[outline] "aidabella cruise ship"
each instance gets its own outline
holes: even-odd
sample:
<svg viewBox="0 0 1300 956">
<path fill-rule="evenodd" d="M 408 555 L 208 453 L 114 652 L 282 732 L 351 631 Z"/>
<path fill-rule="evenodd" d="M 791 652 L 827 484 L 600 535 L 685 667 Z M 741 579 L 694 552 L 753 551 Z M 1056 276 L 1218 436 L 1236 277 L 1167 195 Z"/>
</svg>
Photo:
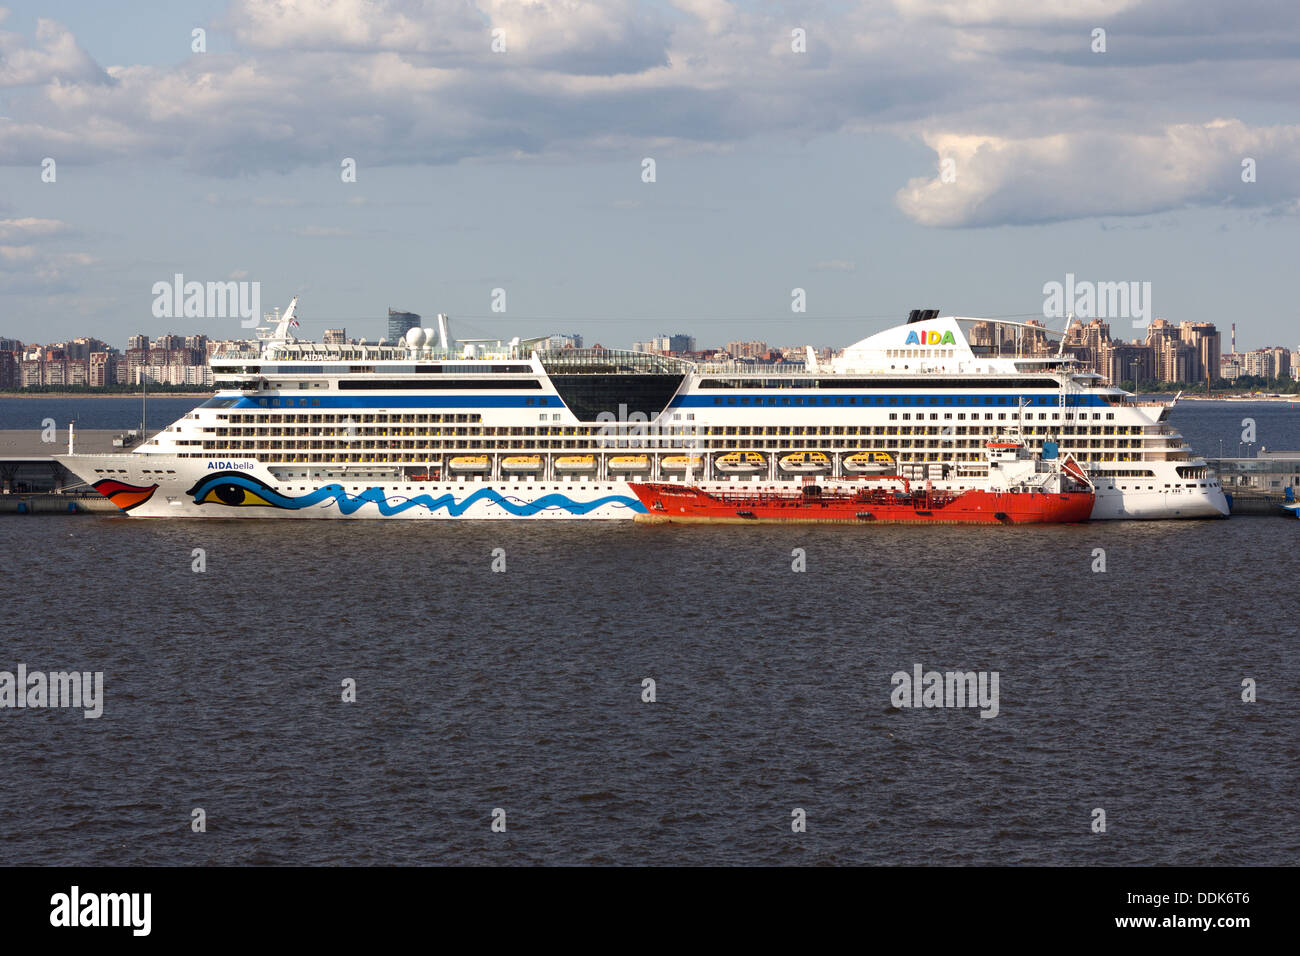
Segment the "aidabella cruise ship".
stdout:
<svg viewBox="0 0 1300 956">
<path fill-rule="evenodd" d="M 1035 323 L 938 316 L 934 311 L 913 312 L 907 323 L 860 340 L 823 365 L 810 352 L 803 367 L 706 364 L 630 350 L 535 348 L 542 341 L 452 341 L 443 315 L 437 329 L 412 329 L 398 345 L 324 345 L 293 338 L 295 301 L 274 326 L 264 330 L 260 356 L 218 355 L 211 360 L 218 394 L 140 446 L 122 454 L 59 456 L 59 460 L 129 514 L 150 517 L 630 518 L 644 511 L 628 481 L 688 481 L 706 488 L 796 481 L 809 474 L 837 478 L 883 471 L 929 480 L 935 488 L 975 488 L 987 479 L 986 441 L 1012 433 L 1035 449 L 1048 439 L 1083 465 L 1096 487 L 1093 519 L 1218 517 L 1229 512 L 1219 481 L 1166 422 L 1171 403 L 1142 402 L 1078 366 L 1061 348 L 1059 335 Z"/>
</svg>

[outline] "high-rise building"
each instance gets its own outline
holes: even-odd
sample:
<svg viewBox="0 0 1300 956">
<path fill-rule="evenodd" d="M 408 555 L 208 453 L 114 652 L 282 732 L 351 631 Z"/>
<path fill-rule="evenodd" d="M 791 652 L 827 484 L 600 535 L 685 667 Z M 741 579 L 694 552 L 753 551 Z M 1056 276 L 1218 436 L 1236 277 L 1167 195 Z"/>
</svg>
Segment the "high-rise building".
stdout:
<svg viewBox="0 0 1300 956">
<path fill-rule="evenodd" d="M 128 350 L 148 350 L 150 347 L 150 341 L 148 336 L 140 334 L 132 336 L 128 339 Z"/>
<path fill-rule="evenodd" d="M 115 351 L 96 351 L 89 356 L 87 384 L 93 387 L 102 387 L 117 383 L 117 356 Z"/>
<path fill-rule="evenodd" d="M 553 334 L 546 339 L 543 347 L 550 349 L 564 349 L 568 348 L 579 349 L 583 347 L 583 339 L 581 335 L 575 333 L 573 334 Z"/>
<path fill-rule="evenodd" d="M 1271 354 L 1271 362 L 1273 370 L 1273 377 L 1282 379 L 1291 377 L 1291 351 L 1284 347 L 1270 347 L 1265 350 Z"/>
<path fill-rule="evenodd" d="M 12 389 L 20 387 L 21 381 L 19 366 L 19 354 L 17 350 L 0 348 L 0 389 Z"/>
<path fill-rule="evenodd" d="M 693 336 L 682 334 L 668 335 L 662 333 L 648 341 L 633 344 L 633 350 L 660 353 L 683 353 L 696 351 L 696 341 Z"/>
<path fill-rule="evenodd" d="M 403 339 L 407 331 L 420 326 L 421 316 L 418 314 L 399 311 L 388 308 L 387 342 L 395 343 Z"/>
<path fill-rule="evenodd" d="M 1196 375 L 1187 381 L 1211 381 L 1218 377 L 1221 364 L 1221 337 L 1215 326 L 1211 323 L 1183 321 L 1179 326 L 1180 340 L 1195 349 L 1197 354 L 1197 368 Z"/>
<path fill-rule="evenodd" d="M 735 358 L 757 358 L 767 354 L 769 350 L 768 343 L 760 341 L 733 341 L 726 344 L 726 352 Z"/>
<path fill-rule="evenodd" d="M 323 344 L 331 344 L 342 345 L 347 344 L 346 328 L 338 329 L 325 329 L 323 335 Z"/>
<path fill-rule="evenodd" d="M 1107 342 L 1102 348 L 1100 367 L 1096 370 L 1112 383 L 1131 381 L 1135 383 L 1150 382 L 1157 378 L 1152 350 L 1142 343 L 1125 343 L 1121 341 Z"/>
</svg>

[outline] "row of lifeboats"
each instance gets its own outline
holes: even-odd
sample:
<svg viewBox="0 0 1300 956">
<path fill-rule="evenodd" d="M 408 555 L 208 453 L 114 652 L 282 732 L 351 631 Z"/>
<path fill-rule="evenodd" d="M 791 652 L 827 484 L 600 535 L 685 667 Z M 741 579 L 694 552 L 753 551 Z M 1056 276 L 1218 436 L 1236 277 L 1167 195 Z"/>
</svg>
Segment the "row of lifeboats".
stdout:
<svg viewBox="0 0 1300 956">
<path fill-rule="evenodd" d="M 714 460 L 714 468 L 721 473 L 744 475 L 765 473 L 768 469 L 768 458 L 757 451 L 728 452 Z M 844 472 L 851 474 L 885 474 L 895 470 L 894 459 L 889 453 L 877 451 L 863 451 L 846 456 L 842 461 Z M 830 471 L 832 462 L 825 453 L 814 451 L 800 451 L 784 455 L 777 460 L 778 468 L 788 473 L 823 474 Z M 638 474 L 650 471 L 653 463 L 649 455 L 610 456 L 606 464 L 607 474 Z M 597 458 L 592 455 L 557 456 L 553 468 L 555 474 L 587 474 L 597 471 Z M 541 455 L 504 456 L 499 466 L 503 474 L 532 474 L 542 471 L 545 466 Z M 682 473 L 701 470 L 705 463 L 701 455 L 668 455 L 659 460 L 660 473 Z M 448 463 L 449 470 L 456 474 L 481 474 L 491 471 L 491 462 L 488 456 L 454 456 Z"/>
</svg>

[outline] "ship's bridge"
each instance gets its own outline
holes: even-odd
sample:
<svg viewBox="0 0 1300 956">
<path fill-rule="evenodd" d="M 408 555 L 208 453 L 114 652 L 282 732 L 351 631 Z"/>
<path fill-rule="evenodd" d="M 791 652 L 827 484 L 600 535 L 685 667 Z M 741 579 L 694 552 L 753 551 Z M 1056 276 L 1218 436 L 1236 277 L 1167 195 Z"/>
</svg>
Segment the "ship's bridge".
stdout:
<svg viewBox="0 0 1300 956">
<path fill-rule="evenodd" d="M 1072 356 L 1062 354 L 1062 334 L 1032 320 L 1028 322 L 950 316 L 919 319 L 872 335 L 848 347 L 831 361 L 836 372 L 992 372 L 1025 371 L 1028 364 L 1040 368 L 1071 360 Z"/>
</svg>

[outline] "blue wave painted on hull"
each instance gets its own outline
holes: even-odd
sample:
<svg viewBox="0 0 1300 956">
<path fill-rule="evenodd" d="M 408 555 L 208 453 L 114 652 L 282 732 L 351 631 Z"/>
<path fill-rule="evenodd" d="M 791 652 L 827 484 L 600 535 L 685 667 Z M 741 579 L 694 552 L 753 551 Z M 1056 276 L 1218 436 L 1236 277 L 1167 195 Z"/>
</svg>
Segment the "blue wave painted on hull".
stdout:
<svg viewBox="0 0 1300 956">
<path fill-rule="evenodd" d="M 258 479 L 244 475 L 223 473 L 206 477 L 189 490 L 197 504 L 216 503 L 236 507 L 258 506 L 297 510 L 334 503 L 343 515 L 351 515 L 368 504 L 374 504 L 383 516 L 394 516 L 415 507 L 423 507 L 432 512 L 444 508 L 451 516 L 459 516 L 479 502 L 489 502 L 518 517 L 533 516 L 546 511 L 558 510 L 577 515 L 584 515 L 608 505 L 629 509 L 637 514 L 647 510 L 637 499 L 628 496 L 610 495 L 586 502 L 576 501 L 563 494 L 550 493 L 531 501 L 505 497 L 492 488 L 479 489 L 458 502 L 453 494 L 444 494 L 436 497 L 426 494 L 409 497 L 385 495 L 381 488 L 370 488 L 356 495 L 349 495 L 340 484 L 330 484 L 298 497 L 286 497 Z"/>
</svg>

